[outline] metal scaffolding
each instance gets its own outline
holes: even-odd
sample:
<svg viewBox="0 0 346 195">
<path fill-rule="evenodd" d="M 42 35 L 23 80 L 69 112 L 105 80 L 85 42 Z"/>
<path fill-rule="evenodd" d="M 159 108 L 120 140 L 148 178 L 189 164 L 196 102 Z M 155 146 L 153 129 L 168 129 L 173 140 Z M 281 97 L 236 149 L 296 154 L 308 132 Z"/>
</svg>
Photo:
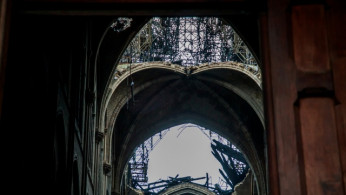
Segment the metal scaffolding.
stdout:
<svg viewBox="0 0 346 195">
<path fill-rule="evenodd" d="M 185 66 L 193 66 L 205 63 L 233 61 L 243 63 L 247 68 L 252 70 L 255 74 L 260 74 L 260 70 L 254 57 L 246 45 L 232 28 L 222 20 L 216 17 L 155 17 L 148 22 L 133 39 L 125 51 L 119 63 L 137 63 L 155 61 L 159 61 L 168 62 Z"/>
<path fill-rule="evenodd" d="M 148 168 L 149 154 L 166 134 L 169 130 L 170 129 L 166 129 L 155 135 L 151 137 L 138 147 L 137 148 L 129 162 L 128 167 L 129 165 L 129 169 L 132 179 L 132 186 L 135 187 L 146 186 L 148 181 L 147 172 Z"/>
</svg>

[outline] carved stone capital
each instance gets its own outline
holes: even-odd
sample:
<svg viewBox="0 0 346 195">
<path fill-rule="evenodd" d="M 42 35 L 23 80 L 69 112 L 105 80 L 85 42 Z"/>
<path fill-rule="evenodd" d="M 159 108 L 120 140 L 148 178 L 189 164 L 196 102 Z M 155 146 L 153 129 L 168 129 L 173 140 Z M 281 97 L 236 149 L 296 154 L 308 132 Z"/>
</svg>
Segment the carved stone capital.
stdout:
<svg viewBox="0 0 346 195">
<path fill-rule="evenodd" d="M 112 168 L 113 167 L 109 164 L 105 162 L 103 164 L 103 170 L 105 175 L 110 175 Z"/>
<path fill-rule="evenodd" d="M 104 133 L 99 131 L 96 131 L 95 135 L 95 139 L 96 143 L 97 143 L 101 142 L 104 137 Z"/>
</svg>

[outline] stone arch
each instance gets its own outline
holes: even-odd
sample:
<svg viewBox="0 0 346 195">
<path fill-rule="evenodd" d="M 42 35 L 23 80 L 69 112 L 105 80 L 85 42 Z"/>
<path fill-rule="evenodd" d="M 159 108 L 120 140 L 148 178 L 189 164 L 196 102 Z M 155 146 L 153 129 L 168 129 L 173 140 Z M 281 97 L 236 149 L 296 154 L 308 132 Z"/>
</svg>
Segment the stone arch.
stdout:
<svg viewBox="0 0 346 195">
<path fill-rule="evenodd" d="M 103 114 L 107 108 L 106 104 L 108 95 L 111 95 L 111 89 L 108 88 L 111 84 L 113 76 L 116 71 L 117 66 L 121 56 L 125 49 L 129 43 L 140 29 L 144 26 L 151 17 L 136 17 L 129 28 L 129 29 L 116 34 L 112 31 L 111 26 L 114 21 L 110 21 L 108 26 L 105 30 L 102 36 L 100 41 L 96 52 L 95 63 L 95 72 L 99 72 L 102 71 L 102 73 L 98 73 L 97 81 L 102 84 L 98 87 L 99 94 L 102 94 L 98 100 L 99 112 L 98 123 L 99 131 L 105 133 L 104 121 L 105 119 Z M 121 40 L 119 44 L 115 44 L 117 39 Z M 101 74 L 102 78 L 99 78 Z"/>
<path fill-rule="evenodd" d="M 101 84 L 101 85 L 98 89 L 101 96 L 98 103 L 99 107 L 98 128 L 100 132 L 104 132 L 106 127 L 103 125 L 105 120 L 104 113 L 107 108 L 108 97 L 112 95 L 112 90 L 110 87 L 118 65 L 118 63 L 124 51 L 130 42 L 134 37 L 141 29 L 152 17 L 148 16 L 138 17 L 138 16 L 132 18 L 131 26 L 124 31 L 120 32 L 116 34 L 111 30 L 111 26 L 112 22 L 110 22 L 107 28 L 103 34 L 99 43 L 98 48 L 96 52 L 95 63 L 95 70 L 104 70 L 105 74 L 101 73 L 102 79 L 98 78 Z M 233 28 L 238 25 L 237 22 L 233 21 L 229 18 L 225 17 L 219 17 L 224 21 L 230 25 L 242 39 L 250 50 L 251 50 L 258 62 L 260 62 L 258 57 L 259 53 L 255 47 L 258 48 L 251 42 L 247 41 L 246 36 L 242 35 L 247 33 L 242 32 L 242 27 L 238 28 Z M 122 42 L 118 44 L 114 44 L 116 39 L 122 39 Z M 261 63 L 259 63 L 259 67 L 262 68 Z M 261 80 L 261 76 L 259 76 L 259 80 Z"/>
<path fill-rule="evenodd" d="M 259 117 L 263 126 L 264 120 L 263 115 L 263 111 L 260 86 L 257 82 L 257 87 L 255 83 L 251 83 L 251 79 L 247 78 L 246 74 L 238 70 L 233 68 L 234 64 L 227 62 L 223 66 L 221 62 L 217 68 L 213 69 L 208 66 L 202 66 L 201 70 L 192 73 L 191 75 L 203 80 L 216 83 L 218 85 L 222 86 L 231 90 L 239 96 L 246 100 L 252 107 L 255 111 Z M 106 157 L 107 161 L 110 162 L 110 150 L 111 140 L 113 132 L 113 127 L 121 108 L 126 104 L 127 98 L 126 94 L 124 94 L 126 90 L 126 86 L 124 86 L 125 79 L 129 76 L 129 71 L 125 71 L 113 84 L 114 91 L 112 91 L 112 95 L 109 99 L 107 107 L 107 112 L 105 112 L 106 117 L 110 119 L 108 121 L 105 125 L 107 129 L 105 141 L 106 141 L 105 145 Z M 159 69 L 167 72 L 178 73 L 178 75 L 174 74 L 164 76 L 156 79 L 150 80 L 139 86 L 135 88 L 134 93 L 135 95 L 141 91 L 146 89 L 153 84 L 167 80 L 167 81 L 177 79 L 182 76 L 187 76 L 186 71 L 179 66 L 175 65 L 173 66 L 177 66 L 174 69 L 172 65 L 168 65 L 162 62 L 155 62 L 152 67 L 150 62 L 144 65 L 133 66 L 132 75 L 140 74 L 144 71 L 149 70 L 155 70 Z M 242 86 L 242 89 L 235 86 L 237 84 L 231 84 L 226 82 L 219 79 L 212 78 L 208 78 L 203 74 L 211 71 L 217 69 L 222 69 L 221 71 L 227 70 L 235 72 L 248 80 L 240 80 L 250 84 L 253 87 L 246 86 Z M 252 99 L 251 98 L 251 94 L 255 93 L 259 96 L 257 101 Z M 166 69 L 167 65 L 169 67 Z"/>
<path fill-rule="evenodd" d="M 194 110 L 189 108 L 177 114 L 181 115 L 179 120 L 175 120 L 178 125 L 183 121 L 184 116 L 190 119 L 184 122 L 191 122 L 199 124 L 203 121 L 208 121 L 207 124 L 201 125 L 206 127 L 208 123 L 215 124 L 209 129 L 219 129 L 218 133 L 223 134 L 229 134 L 225 136 L 242 149 L 248 157 L 254 171 L 260 182 L 262 182 L 261 186 L 265 186 L 264 173 L 264 162 L 263 156 L 264 144 L 262 139 L 260 140 L 261 144 L 253 142 L 256 136 L 252 135 L 257 131 L 260 132 L 258 137 L 262 137 L 264 133 L 264 129 L 259 116 L 254 111 L 252 107 L 247 104 L 245 100 L 238 96 L 231 90 L 219 85 L 220 90 L 229 91 L 226 97 L 218 97 L 220 93 L 210 89 L 216 87 L 214 83 L 212 87 L 204 84 L 203 82 L 199 81 L 200 75 L 196 74 L 189 77 L 185 75 L 181 75 L 179 79 L 177 79 L 169 84 L 164 82 L 160 84 L 166 86 L 160 89 L 158 92 L 154 91 L 155 97 L 149 95 L 152 100 L 147 99 L 141 100 L 148 104 L 133 106 L 138 106 L 142 112 L 134 110 L 136 113 L 132 116 L 123 117 L 128 110 L 124 107 L 124 102 L 118 106 L 122 108 L 118 114 L 115 123 L 121 124 L 124 121 L 130 121 L 131 124 L 137 124 L 135 126 L 131 125 L 127 126 L 121 125 L 115 125 L 112 136 L 107 139 L 121 138 L 121 140 L 113 140 L 111 146 L 115 147 L 116 143 L 120 143 L 117 148 L 124 148 L 127 150 L 115 151 L 111 153 L 115 157 L 115 163 L 113 168 L 115 172 L 115 179 L 114 183 L 120 184 L 121 174 L 123 169 L 129 157 L 128 155 L 133 152 L 136 145 L 144 141 L 145 136 L 147 138 L 158 130 L 163 130 L 159 127 L 155 128 L 150 128 L 150 124 L 146 124 L 145 121 L 157 122 L 166 116 L 172 116 L 176 113 L 167 113 L 159 119 L 154 120 L 149 113 L 151 108 L 153 108 L 158 101 L 160 101 L 160 97 L 167 97 L 174 85 L 184 85 L 191 81 L 195 83 L 200 88 L 205 90 L 201 95 L 215 98 L 217 100 L 210 100 L 218 103 L 219 109 L 223 109 L 228 113 L 223 115 L 225 123 L 216 125 L 217 117 L 214 118 L 214 121 L 208 119 L 206 115 L 200 117 L 195 121 L 191 121 L 192 118 L 198 118 L 197 114 L 200 112 L 206 112 L 196 110 L 191 113 L 184 113 L 188 110 Z M 242 109 L 248 114 L 252 112 L 250 121 L 255 124 L 260 129 L 254 129 L 254 127 L 248 127 L 250 122 L 240 120 L 241 116 L 236 117 L 236 113 Z M 225 99 L 234 97 L 231 99 L 244 106 L 239 110 L 233 111 Z M 156 69 L 146 69 L 148 70 L 138 72 L 136 76 L 141 76 L 150 80 L 147 76 L 151 75 L 151 71 L 160 72 Z M 136 126 L 143 128 L 147 128 L 146 132 L 150 134 L 141 134 L 136 130 Z M 141 93 L 146 93 L 146 87 L 137 93 L 138 96 L 142 97 Z M 156 87 L 153 85 L 159 85 L 160 82 L 153 81 L 151 87 Z M 143 138 L 140 140 L 134 140 L 134 137 Z M 213 110 L 213 114 L 221 111 Z M 174 75 L 175 73 L 171 71 L 166 71 Z M 238 71 L 234 74 L 243 74 Z M 110 155 L 111 150 L 108 150 L 107 153 Z M 253 81 L 252 84 L 259 88 Z M 208 102 L 201 103 L 205 106 Z M 162 77 L 168 77 L 165 73 Z M 261 187 L 263 193 L 265 187 Z M 115 91 L 119 94 L 122 91 Z M 131 147 L 127 143 L 132 143 Z M 157 80 L 162 81 L 159 77 Z M 193 104 L 194 100 L 189 103 Z M 252 147 L 252 143 L 256 145 Z M 245 104 L 247 106 L 245 111 Z M 233 112 L 233 118 L 231 116 Z M 260 152 L 262 154 L 256 154 Z M 259 155 L 263 157 L 261 159 Z"/>
<path fill-rule="evenodd" d="M 239 149 L 244 155 L 250 167 L 254 172 L 254 176 L 256 179 L 256 186 L 261 193 L 262 194 L 266 194 L 265 190 L 266 190 L 265 182 L 264 165 L 259 162 L 261 161 L 255 153 L 255 149 L 253 147 L 245 145 L 243 140 L 242 142 L 242 136 L 235 136 L 234 134 L 226 133 L 224 132 L 229 132 L 231 129 L 219 126 L 215 123 L 208 121 L 206 117 L 201 117 L 193 115 L 184 115 L 181 117 L 187 116 L 190 120 L 184 120 L 178 118 L 172 121 L 162 121 L 162 123 L 156 125 L 148 128 L 146 131 L 149 131 L 153 133 L 157 133 L 162 130 L 178 125 L 185 123 L 191 123 L 211 129 L 227 139 Z M 118 166 L 119 167 L 114 167 L 114 172 L 119 174 L 114 174 L 114 183 L 116 184 L 121 183 L 122 176 L 121 174 L 124 169 L 126 165 L 125 162 L 128 162 L 131 155 L 135 151 L 136 147 L 132 145 L 128 152 L 122 152 L 129 155 L 119 160 L 125 163 Z M 136 141 L 137 144 L 143 143 L 147 139 L 151 136 L 145 136 L 147 137 L 142 137 L 141 141 Z M 115 191 L 117 191 L 117 188 L 122 186 L 115 186 Z"/>
<path fill-rule="evenodd" d="M 215 69 L 210 69 L 198 72 L 189 76 L 180 72 L 178 74 L 174 71 L 170 69 L 166 70 L 163 67 L 159 69 L 157 67 L 151 69 L 149 65 L 146 69 L 141 68 L 141 70 L 133 73 L 134 76 L 142 75 L 142 77 L 148 79 L 148 81 L 144 82 L 143 86 L 138 86 L 135 92 L 135 96 L 140 93 L 141 93 L 150 87 L 158 83 L 164 83 L 168 81 L 172 81 L 182 79 L 186 79 L 193 78 L 198 80 L 199 79 L 203 82 L 214 83 L 214 85 L 218 85 L 219 87 L 232 92 L 234 95 L 242 97 L 236 93 L 238 90 L 233 90 L 224 86 L 231 83 L 229 82 L 222 81 L 222 78 L 217 79 L 213 74 L 218 74 L 217 71 L 221 71 L 224 75 L 226 71 L 232 72 L 234 77 L 237 76 L 240 78 L 246 78 L 249 80 L 241 80 L 246 82 L 255 89 L 260 92 L 261 91 L 260 86 L 253 81 L 249 83 L 250 78 L 245 74 L 237 70 L 231 69 L 226 67 Z M 111 109 L 110 110 L 114 109 L 110 116 L 114 117 L 114 122 L 109 123 L 109 130 L 107 131 L 105 139 L 106 141 L 105 153 L 107 161 L 111 164 L 111 160 L 110 158 L 111 154 L 112 138 L 114 137 L 113 132 L 113 127 L 116 120 L 122 120 L 117 117 L 119 114 L 121 109 L 124 109 L 124 105 L 126 104 L 126 98 L 121 100 L 118 96 L 122 94 L 126 90 L 125 79 L 121 79 L 122 82 L 118 84 L 113 95 L 115 103 L 113 107 L 107 107 Z M 163 74 L 163 76 L 155 79 L 148 77 L 152 72 L 149 71 L 154 71 L 157 73 Z M 252 157 L 251 163 L 255 163 L 257 161 L 264 161 L 257 158 L 259 157 Z M 251 107 L 252 111 L 257 110 L 256 113 L 264 111 L 262 110 Z M 262 115 L 254 114 L 263 122 Z M 244 91 L 244 96 L 250 96 L 249 92 Z M 243 136 L 249 136 L 244 129 Z M 212 96 L 218 93 L 215 93 L 212 92 L 208 95 Z M 251 143 L 251 139 L 247 139 L 247 143 Z M 257 170 L 262 169 L 262 174 L 263 172 L 263 165 L 261 168 L 257 168 Z M 223 107 L 228 107 L 224 102 Z M 220 102 L 225 101 L 220 98 L 219 99 Z M 124 78 L 129 75 L 124 74 Z M 263 128 L 263 123 L 259 125 Z M 118 168 L 118 171 L 122 169 L 123 168 Z M 205 88 L 209 88 L 207 87 L 202 84 Z M 163 64 L 162 64 L 162 66 L 168 66 Z M 257 174 L 260 171 L 256 171 Z M 263 179 L 263 173 L 261 177 Z"/>
<path fill-rule="evenodd" d="M 175 74 L 175 76 L 180 75 L 180 79 L 193 78 L 198 79 L 209 85 L 209 87 L 216 87 L 226 91 L 241 99 L 245 100 L 244 104 L 248 104 L 255 112 L 254 116 L 258 117 L 260 126 L 260 137 L 258 141 L 263 148 L 255 148 L 256 152 L 262 153 L 256 155 L 263 156 L 262 159 L 257 159 L 260 168 L 261 180 L 260 178 L 262 189 L 260 190 L 264 195 L 266 190 L 265 191 L 264 169 L 264 125 L 261 84 L 261 75 L 254 75 L 251 70 L 244 68 L 241 63 L 228 62 L 215 64 L 214 68 L 208 64 L 204 64 L 199 68 L 187 69 L 175 64 L 160 62 L 153 62 L 149 63 L 134 64 L 131 74 L 127 71 L 119 72 L 121 74 L 116 75 L 116 69 L 117 65 L 113 66 L 113 70 L 110 75 L 108 81 L 102 83 L 107 87 L 101 89 L 102 98 L 99 101 L 100 108 L 98 118 L 98 129 L 105 134 L 104 149 L 104 158 L 105 163 L 112 163 L 111 160 L 112 148 L 114 144 L 111 139 L 115 137 L 114 130 L 117 129 L 116 124 L 119 119 L 119 114 L 123 108 L 126 102 L 124 98 L 119 99 L 119 94 L 117 90 L 121 89 L 120 85 L 129 75 L 141 74 L 150 70 L 159 70 L 159 72 L 170 72 Z M 209 73 L 218 70 L 226 70 L 242 77 L 250 80 L 249 85 L 261 96 L 256 100 L 249 98 L 250 94 L 236 87 L 228 82 L 227 78 L 214 78 L 215 75 Z M 118 52 L 119 56 L 134 35 L 145 22 L 149 18 L 146 18 L 135 24 L 129 36 L 126 36 L 126 40 L 122 46 L 122 51 Z M 108 48 L 104 46 L 100 45 L 96 62 L 98 65 L 106 62 L 102 61 L 102 57 L 99 52 Z M 148 83 L 136 91 L 136 95 L 140 94 L 154 84 L 155 83 Z M 108 28 L 102 41 L 106 40 L 110 41 L 112 39 Z M 108 60 L 108 64 L 117 64 L 120 57 Z M 254 140 L 253 135 L 245 130 L 243 137 L 250 137 Z M 114 76 L 118 76 L 118 79 L 114 80 Z M 155 82 L 160 84 L 160 80 Z M 112 104 L 112 109 L 108 106 Z M 221 132 L 228 131 L 226 130 L 221 130 Z M 108 180 L 105 175 L 105 181 Z M 108 47 L 110 46 L 108 42 Z"/>
<path fill-rule="evenodd" d="M 252 87 L 243 86 L 243 89 L 237 88 L 235 84 L 228 84 L 223 81 L 215 79 L 209 79 L 202 75 L 204 73 L 213 70 L 221 69 L 235 71 L 240 72 L 244 78 L 252 73 L 248 70 L 243 68 L 238 68 L 243 66 L 238 63 L 234 62 L 227 62 L 223 63 L 218 63 L 211 66 L 207 65 L 203 65 L 197 68 L 190 72 L 191 75 L 198 77 L 204 80 L 210 81 L 218 84 L 219 85 L 223 85 L 233 91 L 247 101 L 253 108 L 260 117 L 263 125 L 264 123 L 262 101 L 261 97 L 257 98 L 257 101 L 253 100 L 249 94 L 256 92 L 258 96 L 262 96 L 261 95 L 260 82 L 259 78 L 253 82 L 257 83 L 255 84 L 251 83 Z M 105 117 L 109 119 L 105 124 L 105 128 L 108 129 L 107 131 L 105 151 L 109 151 L 107 150 L 110 149 L 111 139 L 113 131 L 113 126 L 121 107 L 123 107 L 127 100 L 127 96 L 124 93 L 124 83 L 126 79 L 130 76 L 130 70 L 123 70 L 119 76 L 118 79 L 114 80 L 110 88 L 111 90 L 107 99 L 107 105 L 106 103 L 107 110 L 102 114 L 106 115 Z M 163 62 L 153 62 L 147 63 L 135 64 L 131 71 L 132 75 L 134 75 L 143 71 L 157 69 L 178 73 L 177 75 L 166 76 L 162 78 L 154 80 L 149 81 L 139 87 L 135 87 L 134 95 L 148 87 L 155 82 L 159 82 L 163 80 L 173 80 L 178 78 L 178 75 L 183 76 L 188 76 L 186 68 L 184 68 L 179 65 L 171 64 Z M 251 82 L 252 77 L 243 83 Z M 109 155 L 106 155 L 109 162 Z M 119 85 L 123 84 L 123 86 Z M 254 85 L 258 85 L 257 87 Z"/>
</svg>

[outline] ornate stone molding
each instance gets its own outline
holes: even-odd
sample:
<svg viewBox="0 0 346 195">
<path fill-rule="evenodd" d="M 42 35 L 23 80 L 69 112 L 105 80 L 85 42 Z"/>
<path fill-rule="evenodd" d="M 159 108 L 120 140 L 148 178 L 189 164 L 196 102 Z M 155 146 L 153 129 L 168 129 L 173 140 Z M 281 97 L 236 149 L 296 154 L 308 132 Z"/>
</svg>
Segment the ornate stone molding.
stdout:
<svg viewBox="0 0 346 195">
<path fill-rule="evenodd" d="M 183 66 L 175 64 L 169 62 L 153 61 L 152 62 L 148 62 L 128 64 L 119 64 L 116 71 L 114 75 L 113 83 L 111 84 L 111 88 L 114 90 L 124 79 L 130 75 L 130 70 L 129 66 L 131 66 L 131 73 L 133 73 L 152 68 L 158 68 L 170 70 L 184 74 L 188 76 L 194 74 L 208 70 L 217 69 L 229 69 L 241 72 L 245 74 L 255 81 L 260 88 L 262 84 L 262 76 L 260 71 L 254 69 L 254 66 L 233 61 L 221 62 L 206 63 L 198 65 L 192 66 Z"/>
</svg>

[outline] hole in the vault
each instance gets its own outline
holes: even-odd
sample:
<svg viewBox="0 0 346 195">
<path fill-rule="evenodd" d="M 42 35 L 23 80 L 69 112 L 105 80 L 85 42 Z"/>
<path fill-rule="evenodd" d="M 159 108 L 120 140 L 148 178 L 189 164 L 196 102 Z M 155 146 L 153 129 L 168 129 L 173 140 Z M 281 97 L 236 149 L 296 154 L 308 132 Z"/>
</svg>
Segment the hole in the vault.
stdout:
<svg viewBox="0 0 346 195">
<path fill-rule="evenodd" d="M 235 186 L 240 183 L 247 177 L 254 177 L 249 174 L 249 166 L 245 159 L 244 155 L 232 144 L 226 139 L 214 132 L 194 124 L 183 124 L 162 131 L 156 134 L 147 140 L 136 149 L 128 164 L 126 172 L 126 183 L 132 190 L 146 194 L 160 194 L 180 185 L 188 184 L 193 185 L 217 194 L 231 194 L 234 190 Z M 253 182 L 247 187 L 253 189 Z M 249 178 L 250 181 L 255 178 Z"/>
</svg>

